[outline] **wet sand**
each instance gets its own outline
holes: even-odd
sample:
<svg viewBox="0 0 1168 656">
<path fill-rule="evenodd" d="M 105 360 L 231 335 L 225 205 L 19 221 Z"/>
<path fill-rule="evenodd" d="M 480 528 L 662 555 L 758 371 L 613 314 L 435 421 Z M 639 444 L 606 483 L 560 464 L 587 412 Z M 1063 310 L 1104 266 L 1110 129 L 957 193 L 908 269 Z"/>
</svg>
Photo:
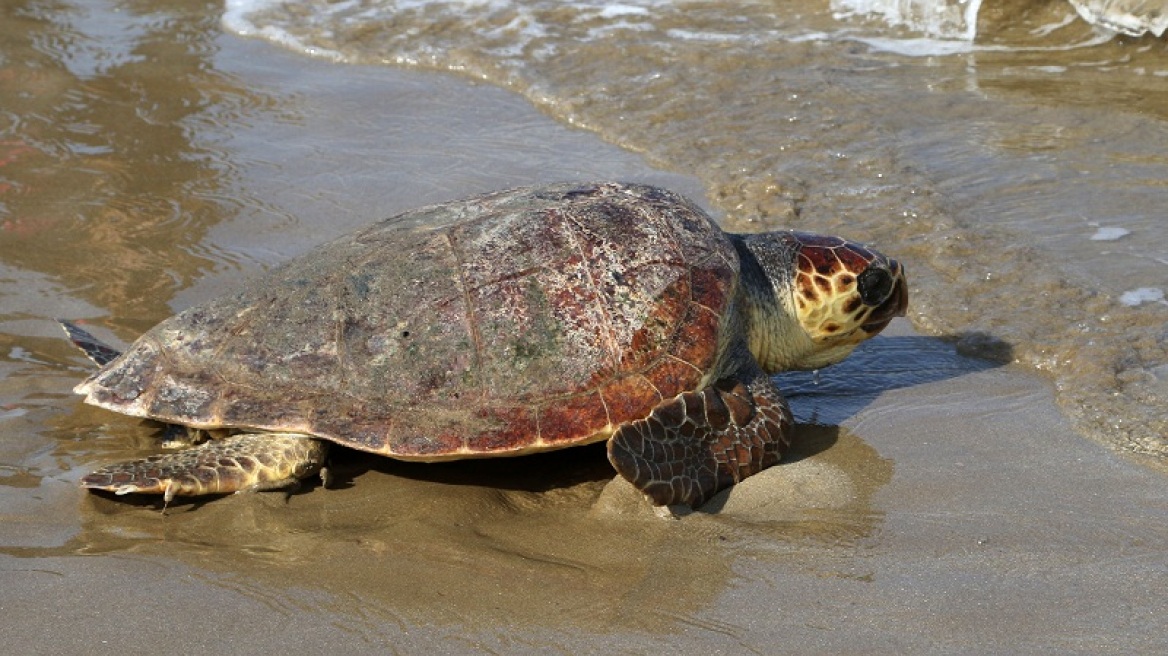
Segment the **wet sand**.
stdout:
<svg viewBox="0 0 1168 656">
<path fill-rule="evenodd" d="M 222 59 L 238 84 L 295 106 L 295 119 L 234 126 L 216 146 L 230 155 L 232 212 L 193 242 L 217 264 L 184 269 L 172 293 L 129 319 L 130 298 L 99 302 L 74 288 L 29 284 L 8 276 L 3 327 L 11 355 L 5 360 L 0 545 L 0 636 L 21 654 L 174 650 L 245 654 L 284 651 L 436 653 L 639 653 L 667 651 L 734 653 L 1161 652 L 1166 648 L 1168 497 L 1163 474 L 1075 435 L 1055 406 L 1049 383 L 1023 369 L 960 356 L 950 341 L 917 335 L 901 321 L 841 367 L 782 380 L 800 419 L 801 451 L 787 463 L 750 480 L 676 522 L 657 518 L 612 476 L 601 449 L 580 449 L 515 460 L 428 466 L 343 457 L 340 489 L 242 496 L 177 505 L 164 517 L 153 503 L 82 493 L 74 484 L 88 466 L 150 449 L 150 432 L 134 421 L 83 407 L 67 391 L 86 368 L 49 321 L 55 314 L 117 318 L 98 332 L 127 339 L 164 313 L 211 297 L 245 276 L 367 221 L 414 205 L 543 179 L 617 178 L 656 182 L 700 198 L 698 181 L 653 170 L 634 156 L 544 118 L 516 96 L 450 78 L 310 62 L 259 44 L 224 37 Z"/>
<path fill-rule="evenodd" d="M 1014 368 L 969 361 L 938 340 L 916 336 L 901 323 L 873 342 L 868 355 L 881 362 L 915 353 L 941 373 L 899 388 L 887 372 L 851 371 L 878 388 L 846 389 L 837 379 L 834 399 L 800 393 L 795 406 L 803 417 L 841 405 L 860 406 L 837 427 L 802 424 L 803 454 L 745 482 L 692 515 L 674 521 L 656 518 L 622 483 L 609 483 L 602 452 L 596 449 L 477 465 L 436 468 L 349 460 L 343 468 L 344 489 L 297 494 L 286 503 L 279 494 L 239 496 L 202 504 L 181 504 L 164 517 L 153 506 L 130 504 L 55 486 L 56 512 L 79 519 L 81 530 L 59 549 L 10 549 L 0 561 L 5 642 L 29 653 L 153 651 L 165 646 L 261 654 L 288 648 L 346 654 L 373 648 L 403 653 L 644 653 L 666 649 L 720 653 L 1159 653 L 1168 643 L 1163 628 L 1167 494 L 1162 476 L 1074 435 L 1056 410 L 1046 383 Z"/>
</svg>

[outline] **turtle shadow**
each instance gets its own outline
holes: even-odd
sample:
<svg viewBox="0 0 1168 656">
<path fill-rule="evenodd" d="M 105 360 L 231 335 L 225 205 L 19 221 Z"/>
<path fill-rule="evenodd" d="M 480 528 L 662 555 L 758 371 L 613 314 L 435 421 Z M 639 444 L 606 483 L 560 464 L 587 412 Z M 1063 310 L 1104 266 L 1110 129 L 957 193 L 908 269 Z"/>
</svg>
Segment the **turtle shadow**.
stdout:
<svg viewBox="0 0 1168 656">
<path fill-rule="evenodd" d="M 802 423 L 796 423 L 793 428 L 791 445 L 775 468 L 786 467 L 817 456 L 831 449 L 839 442 L 841 435 L 841 427 Z M 681 507 L 672 507 L 675 513 L 680 516 L 695 513 L 707 515 L 717 515 L 723 512 L 733 493 L 733 489 L 721 491 L 701 505 L 691 510 Z"/>
<path fill-rule="evenodd" d="M 358 484 L 356 479 L 371 471 L 416 481 L 457 486 L 474 486 L 512 491 L 537 493 L 580 485 L 609 481 L 616 474 L 607 460 L 605 443 L 593 444 L 548 452 L 527 454 L 515 457 L 484 458 L 432 463 L 409 462 L 372 456 L 348 448 L 333 448 L 335 461 L 330 464 L 333 479 L 329 488 L 338 489 Z"/>
<path fill-rule="evenodd" d="M 774 379 L 787 398 L 797 423 L 825 426 L 836 426 L 858 413 L 882 394 L 891 391 L 968 375 L 1005 365 L 1013 360 L 1013 350 L 1010 345 L 984 333 L 967 333 L 958 335 L 934 337 L 915 335 L 880 335 L 860 345 L 849 358 L 840 363 L 815 372 L 788 372 L 776 375 Z"/>
<path fill-rule="evenodd" d="M 831 449 L 840 439 L 840 428 L 836 426 L 828 426 L 813 424 L 795 423 L 791 448 L 784 453 L 780 464 L 791 464 L 817 455 Z"/>
<path fill-rule="evenodd" d="M 595 483 L 598 489 L 617 475 L 608 460 L 605 443 L 601 443 L 550 452 L 530 454 L 518 457 L 464 460 L 436 463 L 414 463 L 374 457 L 349 449 L 342 449 L 333 468 L 330 489 L 341 489 L 359 484 L 357 479 L 371 471 L 415 481 L 455 486 L 471 486 L 516 492 L 541 493 Z M 791 449 L 783 455 L 783 464 L 792 463 L 814 456 L 831 448 L 839 438 L 839 427 L 807 424 L 796 424 Z"/>
<path fill-rule="evenodd" d="M 104 510 L 120 510 L 126 508 L 153 508 L 161 511 L 163 503 L 161 495 L 133 494 L 118 495 L 113 491 L 90 489 L 86 493 L 86 498 L 95 510 L 104 514 Z M 173 507 L 180 504 L 185 505 L 196 498 L 177 498 L 169 505 Z M 219 497 L 208 497 L 212 499 Z"/>
<path fill-rule="evenodd" d="M 131 493 L 120 495 L 113 491 L 94 489 L 87 489 L 91 507 L 96 511 L 103 514 L 110 514 L 106 511 L 121 511 L 128 508 L 139 508 L 156 510 L 165 515 L 170 512 L 180 511 L 184 512 L 197 510 L 208 504 L 224 498 L 240 495 L 260 494 L 265 495 L 283 495 L 285 503 L 291 503 L 292 497 L 310 493 L 318 488 L 325 487 L 322 481 L 315 477 L 299 481 L 296 485 L 286 488 L 257 491 L 249 490 L 234 493 L 214 494 L 207 494 L 196 496 L 176 496 L 168 504 L 160 494 Z M 329 488 L 336 487 L 330 483 Z"/>
<path fill-rule="evenodd" d="M 227 494 L 204 495 L 195 497 L 176 497 L 167 504 L 160 494 L 131 493 L 119 495 L 112 491 L 105 490 L 89 489 L 86 495 L 88 506 L 95 512 L 105 515 L 117 514 L 131 510 L 143 509 L 157 511 L 163 516 L 177 511 L 182 512 L 197 510 L 207 504 L 231 495 Z"/>
</svg>

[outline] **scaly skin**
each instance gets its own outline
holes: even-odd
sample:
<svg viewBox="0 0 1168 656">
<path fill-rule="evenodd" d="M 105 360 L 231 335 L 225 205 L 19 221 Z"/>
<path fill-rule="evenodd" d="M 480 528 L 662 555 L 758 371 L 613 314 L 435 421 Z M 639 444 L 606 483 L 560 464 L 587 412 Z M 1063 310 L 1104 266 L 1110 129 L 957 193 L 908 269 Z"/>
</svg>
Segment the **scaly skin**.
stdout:
<svg viewBox="0 0 1168 656">
<path fill-rule="evenodd" d="M 119 495 L 131 493 L 163 494 L 167 503 L 176 496 L 191 496 L 286 488 L 295 485 L 302 479 L 322 471 L 327 453 L 328 442 L 295 433 L 244 433 L 217 440 L 212 440 L 191 448 L 104 467 L 84 477 L 81 482 L 82 487 L 113 492 Z"/>
<path fill-rule="evenodd" d="M 617 471 L 645 494 L 654 504 L 663 506 L 681 504 L 697 508 L 717 492 L 777 463 L 790 445 L 793 420 L 788 406 L 770 378 L 751 360 L 735 372 L 701 391 L 687 392 L 659 405 L 645 419 L 625 424 L 611 438 L 608 445 L 609 460 Z"/>
</svg>

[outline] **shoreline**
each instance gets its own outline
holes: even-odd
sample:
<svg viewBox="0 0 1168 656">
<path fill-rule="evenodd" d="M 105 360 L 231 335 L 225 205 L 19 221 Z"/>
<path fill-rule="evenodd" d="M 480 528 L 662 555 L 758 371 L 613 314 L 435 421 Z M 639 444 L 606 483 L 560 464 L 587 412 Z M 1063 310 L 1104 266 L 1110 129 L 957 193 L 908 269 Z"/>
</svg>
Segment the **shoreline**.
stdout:
<svg viewBox="0 0 1168 656">
<path fill-rule="evenodd" d="M 353 465 L 350 487 L 293 496 L 253 495 L 181 505 L 164 518 L 151 508 L 86 494 L 70 484 L 105 449 L 140 450 L 141 426 L 80 408 L 66 388 L 80 374 L 65 339 L 53 336 L 50 384 L 54 412 L 41 429 L 56 439 L 50 458 L 75 467 L 53 470 L 32 489 L 8 488 L 7 528 L 0 529 L 1 625 L 9 642 L 30 653 L 155 651 L 165 645 L 234 653 L 270 653 L 287 645 L 345 653 L 388 644 L 403 652 L 526 651 L 743 651 L 806 653 L 1027 651 L 1044 652 L 1158 651 L 1168 645 L 1163 627 L 1167 493 L 1162 476 L 1074 433 L 1054 402 L 1050 383 L 1016 366 L 995 367 L 959 355 L 943 341 L 917 335 L 900 320 L 872 344 L 870 358 L 852 360 L 792 396 L 810 443 L 807 455 L 748 479 L 719 502 L 720 513 L 699 512 L 673 523 L 647 516 L 634 504 L 594 507 L 606 488 L 604 462 L 587 450 L 575 455 L 437 470 L 386 462 Z M 381 215 L 455 195 L 564 177 L 636 177 L 702 199 L 698 181 L 651 169 L 639 157 L 552 122 L 516 95 L 439 74 L 311 63 L 263 44 L 224 36 L 222 59 L 240 80 L 297 106 L 295 123 L 245 126 L 220 145 L 237 159 L 238 219 L 213 225 L 203 246 L 240 256 L 199 275 L 167 302 L 175 308 L 219 294 L 238 278 Z M 305 192 L 298 187 L 339 170 L 353 170 L 342 191 Z M 111 438 L 99 445 L 64 438 L 97 420 Z M 808 417 L 829 417 L 839 426 L 806 424 Z M 373 126 L 384 142 L 361 145 Z M 26 544 L 39 527 L 42 545 Z M 24 375 L 46 368 L 33 361 Z"/>
</svg>

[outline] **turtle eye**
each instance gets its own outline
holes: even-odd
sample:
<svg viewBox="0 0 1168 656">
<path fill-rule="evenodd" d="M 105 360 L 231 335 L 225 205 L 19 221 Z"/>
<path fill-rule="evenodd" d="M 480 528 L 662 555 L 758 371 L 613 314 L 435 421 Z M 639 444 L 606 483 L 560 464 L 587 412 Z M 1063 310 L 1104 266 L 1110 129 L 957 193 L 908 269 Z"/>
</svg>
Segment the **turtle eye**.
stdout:
<svg viewBox="0 0 1168 656">
<path fill-rule="evenodd" d="M 857 286 L 861 299 L 866 306 L 878 306 L 891 295 L 894 284 L 892 275 L 886 268 L 873 265 L 864 270 L 857 278 Z"/>
</svg>

